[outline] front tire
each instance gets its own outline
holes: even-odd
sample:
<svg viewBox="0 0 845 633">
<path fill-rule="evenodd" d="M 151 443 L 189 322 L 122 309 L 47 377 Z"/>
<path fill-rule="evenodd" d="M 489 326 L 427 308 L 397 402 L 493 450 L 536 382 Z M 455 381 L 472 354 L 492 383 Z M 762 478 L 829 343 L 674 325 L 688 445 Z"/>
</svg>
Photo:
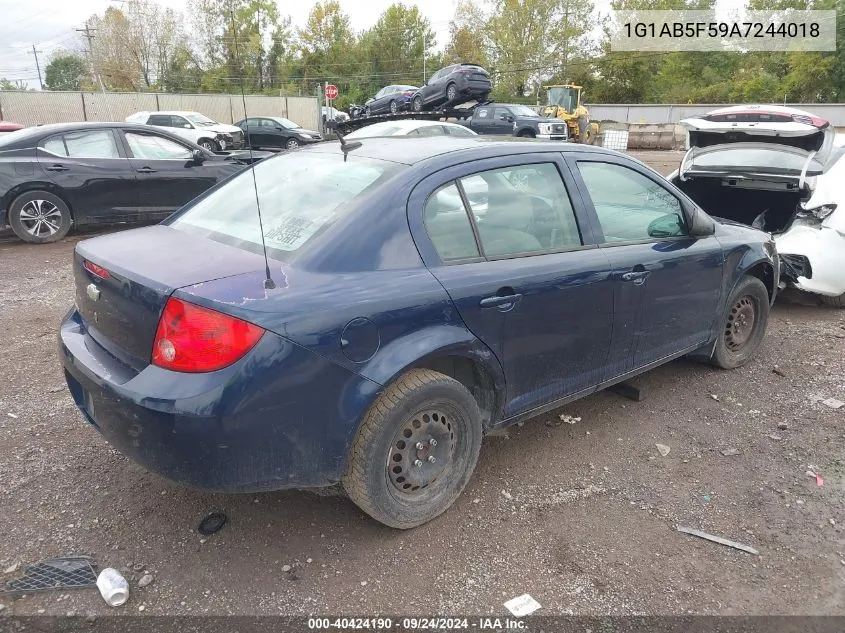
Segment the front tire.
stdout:
<svg viewBox="0 0 845 633">
<path fill-rule="evenodd" d="M 521 130 L 517 135 L 517 137 L 524 138 L 536 138 L 536 136 L 534 132 L 530 130 Z"/>
<path fill-rule="evenodd" d="M 829 296 L 821 295 L 821 299 L 824 304 L 834 307 L 841 308 L 845 308 L 845 293 L 838 296 Z"/>
<path fill-rule="evenodd" d="M 389 105 L 389 109 L 391 114 L 397 114 L 399 110 L 398 104 L 395 100 L 391 100 Z"/>
<path fill-rule="evenodd" d="M 428 369 L 413 369 L 402 376 L 379 397 L 367 413 L 350 448 L 349 461 L 342 482 L 347 495 L 362 510 L 381 523 L 399 529 L 409 529 L 430 521 L 449 508 L 465 487 L 476 465 L 482 438 L 481 416 L 476 401 L 462 384 L 443 374 Z"/>
<path fill-rule="evenodd" d="M 29 243 L 40 244 L 56 242 L 66 236 L 72 225 L 72 217 L 68 206 L 60 197 L 45 191 L 37 190 L 26 192 L 15 199 L 9 207 L 8 220 L 14 233 L 22 240 Z"/>
<path fill-rule="evenodd" d="M 205 149 L 211 152 L 215 152 L 219 151 L 219 147 L 217 143 L 210 139 L 201 139 L 198 144 Z"/>
<path fill-rule="evenodd" d="M 423 100 L 421 95 L 416 95 L 412 101 L 412 108 L 414 112 L 421 112 L 423 108 Z"/>
<path fill-rule="evenodd" d="M 453 84 L 448 84 L 446 91 L 446 99 L 448 103 L 453 102 L 457 97 L 457 87 Z"/>
<path fill-rule="evenodd" d="M 768 291 L 762 281 L 754 277 L 745 276 L 738 284 L 731 294 L 723 317 L 711 362 L 718 367 L 725 369 L 732 369 L 742 366 L 754 357 L 765 335 L 770 308 Z"/>
<path fill-rule="evenodd" d="M 300 145 L 300 144 L 297 139 L 293 138 L 289 138 L 286 142 L 284 147 L 288 150 L 290 150 L 297 149 Z"/>
</svg>

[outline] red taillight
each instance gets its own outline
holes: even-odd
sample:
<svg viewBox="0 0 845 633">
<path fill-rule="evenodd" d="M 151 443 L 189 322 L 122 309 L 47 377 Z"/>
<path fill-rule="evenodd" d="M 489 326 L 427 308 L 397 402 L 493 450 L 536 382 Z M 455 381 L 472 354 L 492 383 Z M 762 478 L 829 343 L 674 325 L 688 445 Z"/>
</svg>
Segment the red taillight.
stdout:
<svg viewBox="0 0 845 633">
<path fill-rule="evenodd" d="M 166 303 L 159 322 L 153 345 L 151 364 L 167 369 L 184 372 L 207 372 L 221 369 L 235 362 L 252 349 L 264 333 L 262 328 L 237 318 L 171 297 Z"/>
<path fill-rule="evenodd" d="M 110 277 L 109 271 L 104 268 L 89 261 L 85 260 L 83 262 L 83 267 L 88 271 L 99 278 L 104 280 Z"/>
</svg>

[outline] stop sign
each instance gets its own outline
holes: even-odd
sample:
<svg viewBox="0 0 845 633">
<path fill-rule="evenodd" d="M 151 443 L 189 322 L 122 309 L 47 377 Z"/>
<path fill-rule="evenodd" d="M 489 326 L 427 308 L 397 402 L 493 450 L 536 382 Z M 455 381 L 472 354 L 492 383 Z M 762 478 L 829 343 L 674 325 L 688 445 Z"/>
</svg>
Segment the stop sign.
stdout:
<svg viewBox="0 0 845 633">
<path fill-rule="evenodd" d="M 337 86 L 329 84 L 325 88 L 325 98 L 332 100 L 336 99 L 339 93 Z"/>
</svg>

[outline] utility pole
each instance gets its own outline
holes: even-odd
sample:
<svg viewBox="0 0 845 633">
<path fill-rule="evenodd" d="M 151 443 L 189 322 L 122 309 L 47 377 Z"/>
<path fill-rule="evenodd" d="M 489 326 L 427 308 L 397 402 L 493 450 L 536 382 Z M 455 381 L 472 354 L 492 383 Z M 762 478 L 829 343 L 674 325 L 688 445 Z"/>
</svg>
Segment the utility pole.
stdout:
<svg viewBox="0 0 845 633">
<path fill-rule="evenodd" d="M 41 90 L 44 90 L 44 85 L 41 73 L 40 66 L 38 58 L 38 54 L 43 52 L 37 49 L 34 43 L 30 52 L 30 53 L 34 55 L 38 74 L 39 82 Z"/>
<path fill-rule="evenodd" d="M 113 118 L 110 105 L 105 96 L 106 92 L 101 76 L 96 69 L 93 53 L 92 40 L 96 37 L 92 34 L 97 30 L 90 28 L 88 21 L 86 21 L 84 29 L 74 29 L 78 32 L 82 33 L 88 43 L 88 50 L 92 71 L 92 73 L 99 85 L 101 92 L 104 96 L 104 100 L 106 103 L 110 118 Z"/>
</svg>

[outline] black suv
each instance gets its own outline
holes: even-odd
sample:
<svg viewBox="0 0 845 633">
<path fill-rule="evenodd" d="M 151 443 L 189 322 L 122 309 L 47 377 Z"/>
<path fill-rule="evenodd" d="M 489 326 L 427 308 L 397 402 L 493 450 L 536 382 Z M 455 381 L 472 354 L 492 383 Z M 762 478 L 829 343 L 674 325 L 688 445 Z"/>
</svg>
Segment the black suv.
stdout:
<svg viewBox="0 0 845 633">
<path fill-rule="evenodd" d="M 454 64 L 439 70 L 422 86 L 412 99 L 412 110 L 419 111 L 433 109 L 439 106 L 451 106 L 472 100 L 481 102 L 486 101 L 491 90 L 490 74 L 484 69 L 474 64 Z"/>
</svg>

